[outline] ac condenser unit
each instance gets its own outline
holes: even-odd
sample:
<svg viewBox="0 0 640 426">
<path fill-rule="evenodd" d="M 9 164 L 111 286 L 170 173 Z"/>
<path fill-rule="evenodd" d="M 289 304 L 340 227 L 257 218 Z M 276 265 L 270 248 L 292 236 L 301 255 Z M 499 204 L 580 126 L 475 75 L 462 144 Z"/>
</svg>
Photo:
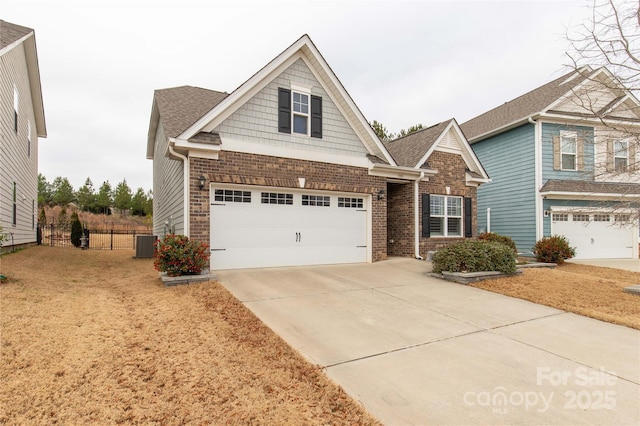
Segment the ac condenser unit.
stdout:
<svg viewBox="0 0 640 426">
<path fill-rule="evenodd" d="M 158 237 L 151 235 L 140 235 L 136 237 L 136 258 L 153 258 L 154 254 L 155 243 Z"/>
</svg>

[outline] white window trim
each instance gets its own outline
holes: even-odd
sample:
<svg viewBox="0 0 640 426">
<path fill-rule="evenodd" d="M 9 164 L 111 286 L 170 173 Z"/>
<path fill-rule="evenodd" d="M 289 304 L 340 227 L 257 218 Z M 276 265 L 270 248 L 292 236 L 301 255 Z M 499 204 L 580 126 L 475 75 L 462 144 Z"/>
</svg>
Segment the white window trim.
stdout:
<svg viewBox="0 0 640 426">
<path fill-rule="evenodd" d="M 630 145 L 628 140 L 615 140 L 613 146 L 613 160 L 614 170 L 616 173 L 629 171 L 630 158 L 629 151 L 629 145 Z M 616 143 L 622 143 L 626 144 L 625 155 L 619 155 L 619 151 L 616 150 Z M 617 159 L 626 159 L 626 165 L 625 170 L 617 170 Z"/>
<path fill-rule="evenodd" d="M 571 131 L 560 131 L 560 169 L 563 171 L 577 171 L 578 153 L 577 132 Z M 565 152 L 563 149 L 564 146 L 563 141 L 564 138 L 572 138 L 574 143 L 575 148 L 574 152 Z M 574 155 L 574 168 L 566 168 L 563 161 L 564 155 Z"/>
<path fill-rule="evenodd" d="M 311 128 L 310 130 L 311 124 L 310 120 L 311 114 L 311 90 L 309 87 L 292 84 L 291 87 L 291 130 L 292 134 L 299 135 L 303 135 L 310 136 Z M 297 112 L 294 108 L 294 101 L 295 93 L 307 96 L 307 113 Z M 295 116 L 301 116 L 306 118 L 306 133 L 300 133 L 295 131 Z"/>
<path fill-rule="evenodd" d="M 443 235 L 434 235 L 430 233 L 430 238 L 462 238 L 464 235 L 464 201 L 462 196 L 456 196 L 432 194 L 431 197 L 439 197 L 443 198 L 444 202 L 444 215 L 436 215 L 430 212 L 430 218 L 443 218 Z M 448 214 L 448 199 L 455 198 L 460 200 L 460 216 L 453 216 Z M 460 220 L 460 233 L 453 235 L 449 235 L 448 222 L 448 218 L 455 218 Z"/>
</svg>

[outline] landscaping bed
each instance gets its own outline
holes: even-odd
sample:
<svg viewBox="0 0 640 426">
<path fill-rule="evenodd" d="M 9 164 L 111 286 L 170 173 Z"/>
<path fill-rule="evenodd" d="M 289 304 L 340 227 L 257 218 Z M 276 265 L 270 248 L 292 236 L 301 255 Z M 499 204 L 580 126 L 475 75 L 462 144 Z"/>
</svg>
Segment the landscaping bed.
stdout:
<svg viewBox="0 0 640 426">
<path fill-rule="evenodd" d="M 268 328 L 219 284 L 212 282 L 165 288 L 153 267 L 153 259 L 132 259 L 133 251 L 86 251 L 66 248 L 34 247 L 1 258 L 2 272 L 10 278 L 0 288 L 0 423 L 19 424 L 113 424 L 117 423 L 172 424 L 378 424 L 375 420 L 317 367 L 306 361 Z"/>
<path fill-rule="evenodd" d="M 601 320 L 634 328 L 640 330 L 640 296 L 624 292 L 623 288 L 640 283 L 640 273 L 616 269 L 577 264 L 565 263 L 553 269 L 524 269 L 522 275 L 476 282 L 471 286 L 519 298 Z"/>
</svg>

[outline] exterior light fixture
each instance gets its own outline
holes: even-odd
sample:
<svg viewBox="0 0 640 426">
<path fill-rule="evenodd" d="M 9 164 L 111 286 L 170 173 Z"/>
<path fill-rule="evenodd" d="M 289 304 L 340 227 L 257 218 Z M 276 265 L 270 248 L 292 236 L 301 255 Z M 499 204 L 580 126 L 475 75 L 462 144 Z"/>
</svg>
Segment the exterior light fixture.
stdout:
<svg viewBox="0 0 640 426">
<path fill-rule="evenodd" d="M 385 198 L 385 191 L 384 189 L 380 189 L 377 194 L 377 200 L 381 200 Z"/>
<path fill-rule="evenodd" d="M 206 179 L 205 176 L 201 175 L 200 175 L 198 179 L 198 186 L 200 190 L 204 189 L 206 183 Z"/>
</svg>

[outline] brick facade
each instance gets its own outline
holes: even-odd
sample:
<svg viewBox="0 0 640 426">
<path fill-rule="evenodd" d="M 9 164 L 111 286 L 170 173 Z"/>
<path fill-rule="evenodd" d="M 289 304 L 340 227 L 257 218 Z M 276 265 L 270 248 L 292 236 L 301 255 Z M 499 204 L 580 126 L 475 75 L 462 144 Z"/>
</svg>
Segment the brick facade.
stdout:
<svg viewBox="0 0 640 426">
<path fill-rule="evenodd" d="M 379 201 L 376 196 L 381 189 L 386 190 L 387 185 L 384 178 L 369 176 L 368 169 L 357 167 L 293 159 L 227 151 L 221 151 L 218 160 L 213 160 L 198 158 L 190 158 L 190 237 L 209 243 L 210 239 L 209 208 L 210 210 L 209 187 L 210 182 L 300 189 L 299 178 L 305 178 L 305 189 L 315 190 L 357 193 L 372 195 L 372 261 L 386 260 L 387 254 L 387 232 L 386 228 L 387 218 L 387 197 Z M 198 178 L 201 174 L 207 178 L 207 185 L 201 191 L 198 186 Z"/>
<path fill-rule="evenodd" d="M 402 256 L 411 257 L 415 256 L 414 239 L 414 182 L 404 183 L 388 183 L 388 201 L 389 205 L 387 221 L 388 237 L 387 251 L 389 256 Z M 472 231 L 474 238 L 476 235 L 477 187 L 466 185 L 466 164 L 460 155 L 438 151 L 434 152 L 428 160 L 428 168 L 437 170 L 439 174 L 419 183 L 419 198 L 424 193 L 440 195 L 446 195 L 468 197 L 472 198 Z M 455 238 L 434 237 L 428 238 L 420 237 L 419 243 L 421 256 L 426 258 L 427 252 L 440 249 L 453 242 L 463 240 L 463 237 Z M 419 199 L 418 206 L 420 233 L 422 232 L 422 204 Z M 449 186 L 449 194 L 446 193 Z"/>
</svg>

